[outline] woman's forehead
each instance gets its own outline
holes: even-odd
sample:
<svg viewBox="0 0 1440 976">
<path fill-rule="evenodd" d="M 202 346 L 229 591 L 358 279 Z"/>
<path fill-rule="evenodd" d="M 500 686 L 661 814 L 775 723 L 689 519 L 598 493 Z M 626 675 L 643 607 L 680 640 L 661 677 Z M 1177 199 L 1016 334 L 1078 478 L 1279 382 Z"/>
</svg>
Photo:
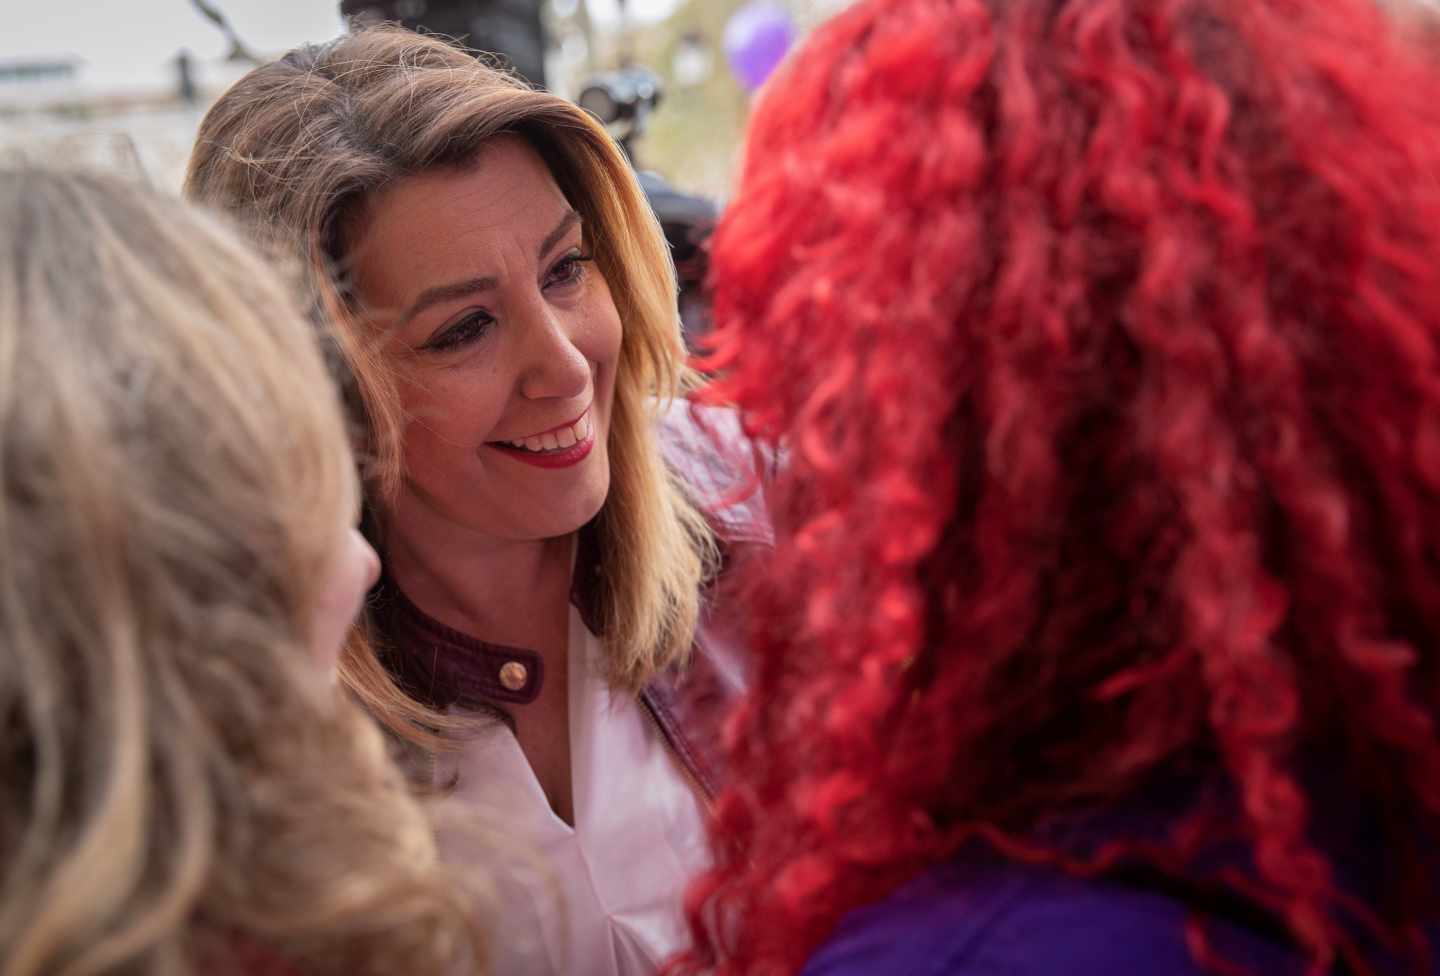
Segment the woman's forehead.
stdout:
<svg viewBox="0 0 1440 976">
<path fill-rule="evenodd" d="M 528 143 L 516 136 L 501 136 L 487 144 L 472 160 L 462 166 L 437 168 L 406 176 L 372 193 L 363 206 L 367 233 L 388 232 L 396 228 L 443 224 L 462 224 L 475 228 L 498 227 L 522 230 L 532 223 L 544 224 L 555 215 L 533 210 L 537 205 L 557 210 L 568 209 L 569 204 L 542 157 Z"/>
<path fill-rule="evenodd" d="M 401 303 L 433 282 L 469 275 L 495 273 L 499 268 L 486 266 L 521 256 L 538 262 L 547 239 L 572 208 L 539 154 L 518 137 L 506 136 L 493 141 L 465 167 L 438 169 L 406 177 L 376 193 L 365 205 L 363 214 L 350 230 L 349 255 L 364 290 L 390 304 Z"/>
</svg>

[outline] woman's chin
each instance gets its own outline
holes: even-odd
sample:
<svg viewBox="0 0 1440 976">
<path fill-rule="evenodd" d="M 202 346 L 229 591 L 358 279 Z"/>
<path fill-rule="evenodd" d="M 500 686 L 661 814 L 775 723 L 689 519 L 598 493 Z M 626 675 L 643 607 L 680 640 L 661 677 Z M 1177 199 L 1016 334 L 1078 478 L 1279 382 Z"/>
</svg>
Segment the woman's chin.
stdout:
<svg viewBox="0 0 1440 976">
<path fill-rule="evenodd" d="M 536 540 L 562 537 L 576 532 L 594 519 L 603 508 L 607 495 L 607 484 L 596 486 L 587 486 L 585 490 L 578 491 L 555 503 L 534 508 L 511 524 L 512 535 Z"/>
</svg>

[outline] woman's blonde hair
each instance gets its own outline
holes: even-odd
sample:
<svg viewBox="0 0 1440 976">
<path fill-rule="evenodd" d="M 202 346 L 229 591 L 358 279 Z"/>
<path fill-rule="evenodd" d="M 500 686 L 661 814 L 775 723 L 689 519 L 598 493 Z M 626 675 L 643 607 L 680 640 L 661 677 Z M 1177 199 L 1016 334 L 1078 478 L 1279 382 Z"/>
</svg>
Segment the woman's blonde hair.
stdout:
<svg viewBox="0 0 1440 976">
<path fill-rule="evenodd" d="M 441 973 L 479 954 L 468 900 L 439 865 L 430 825 L 387 756 L 380 732 L 360 709 L 325 687 L 306 642 L 314 603 L 358 494 L 342 414 L 313 336 L 279 276 L 216 216 L 105 178 L 14 168 L 0 173 L 0 729 L 0 975 L 9 976 L 109 973 L 241 972 L 272 955 L 307 973 Z"/>
<path fill-rule="evenodd" d="M 380 358 L 377 337 L 345 284 L 345 230 L 369 193 L 415 173 L 468 165 L 487 142 L 506 132 L 522 137 L 542 156 L 571 205 L 581 214 L 598 265 L 610 286 L 624 329 L 609 445 L 612 486 L 597 523 L 603 571 L 600 605 L 612 681 L 634 689 L 689 650 L 712 542 L 706 523 L 662 460 L 653 424 L 655 408 L 690 385 L 677 313 L 674 272 L 663 236 L 624 156 L 602 126 L 587 113 L 553 94 L 532 89 L 440 39 L 380 26 L 320 46 L 302 48 L 251 72 L 221 97 L 202 123 L 186 182 L 187 194 L 241 215 L 261 237 L 281 243 L 302 258 L 316 292 L 318 318 L 339 325 L 337 339 L 351 369 L 366 423 L 364 480 L 371 501 L 382 505 L 400 486 L 403 417 L 392 372 Z M 414 708 L 381 680 L 372 654 L 348 653 L 344 675 L 393 728 L 396 716 L 415 716 Z"/>
</svg>

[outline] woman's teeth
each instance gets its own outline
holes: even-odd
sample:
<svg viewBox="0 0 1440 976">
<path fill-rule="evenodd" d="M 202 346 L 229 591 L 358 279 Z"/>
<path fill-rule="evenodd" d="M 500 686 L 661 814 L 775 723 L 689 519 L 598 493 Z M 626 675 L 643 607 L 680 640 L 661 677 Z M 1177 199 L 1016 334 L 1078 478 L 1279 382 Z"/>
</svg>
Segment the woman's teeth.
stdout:
<svg viewBox="0 0 1440 976">
<path fill-rule="evenodd" d="M 588 439 L 593 434 L 593 423 L 589 411 L 573 425 L 543 434 L 509 442 L 510 447 L 536 452 L 551 451 L 568 448 Z"/>
</svg>

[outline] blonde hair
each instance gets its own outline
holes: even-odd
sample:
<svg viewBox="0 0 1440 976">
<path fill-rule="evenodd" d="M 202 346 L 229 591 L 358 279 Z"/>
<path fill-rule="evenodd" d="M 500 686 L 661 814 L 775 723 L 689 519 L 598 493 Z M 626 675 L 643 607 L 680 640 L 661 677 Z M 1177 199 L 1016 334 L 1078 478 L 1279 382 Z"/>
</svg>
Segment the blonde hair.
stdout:
<svg viewBox="0 0 1440 976">
<path fill-rule="evenodd" d="M 217 217 L 106 178 L 16 168 L 0 177 L 0 740 L 0 975 L 243 972 L 247 953 L 275 954 L 308 973 L 441 973 L 479 955 L 468 899 L 438 862 L 430 825 L 387 756 L 380 732 L 361 710 L 322 684 L 306 641 L 314 600 L 357 494 L 341 411 L 310 332 L 281 279 Z"/>
<path fill-rule="evenodd" d="M 623 336 L 609 444 L 613 482 L 597 523 L 603 571 L 600 605 L 612 681 L 634 689 L 689 651 L 713 542 L 707 525 L 661 457 L 654 426 L 656 407 L 689 387 L 677 314 L 674 272 L 661 230 L 621 152 L 600 124 L 584 111 L 550 93 L 533 89 L 437 38 L 379 26 L 318 47 L 302 48 L 245 76 L 212 107 L 202 124 L 186 182 L 187 194 L 239 214 L 263 237 L 282 242 L 303 260 L 316 292 L 319 318 L 335 324 L 363 406 L 367 432 L 365 480 L 371 501 L 383 505 L 400 484 L 403 417 L 393 378 L 361 313 L 353 307 L 345 281 L 344 231 L 369 192 L 412 174 L 469 164 L 489 139 L 516 133 L 539 152 L 583 224 L 623 322 Z M 414 708 L 378 681 L 372 655 L 348 654 L 345 674 L 384 719 Z"/>
</svg>

